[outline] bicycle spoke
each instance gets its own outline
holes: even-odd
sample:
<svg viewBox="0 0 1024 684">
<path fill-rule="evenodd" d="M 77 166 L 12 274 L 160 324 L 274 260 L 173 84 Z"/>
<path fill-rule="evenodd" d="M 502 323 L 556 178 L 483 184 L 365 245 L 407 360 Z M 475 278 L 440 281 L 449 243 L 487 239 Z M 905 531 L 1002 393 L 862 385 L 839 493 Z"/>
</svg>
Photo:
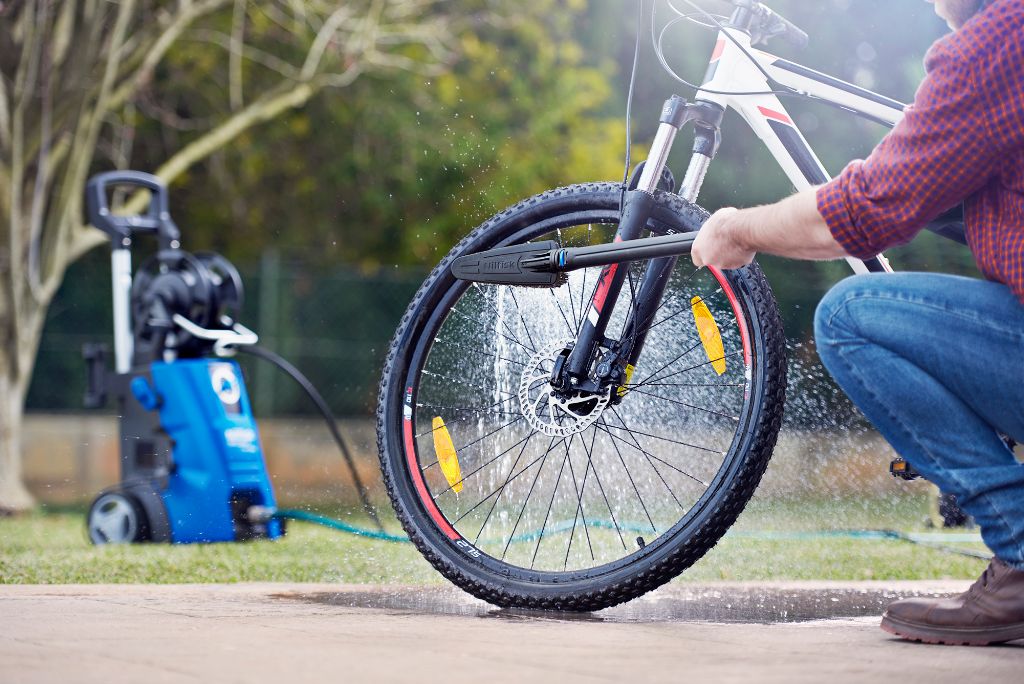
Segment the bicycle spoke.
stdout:
<svg viewBox="0 0 1024 684">
<path fill-rule="evenodd" d="M 532 347 L 536 349 L 537 345 L 533 338 L 528 325 L 524 317 L 515 294 L 515 288 L 510 287 L 509 292 L 511 296 L 517 312 L 521 321 L 522 321 L 527 337 Z"/>
<path fill-rule="evenodd" d="M 521 444 L 523 444 L 529 440 L 529 435 L 492 458 L 480 466 L 463 476 L 456 482 L 450 484 L 448 488 L 433 496 L 435 501 L 442 495 L 453 490 L 455 486 L 462 484 L 472 476 L 480 472 L 488 466 L 507 454 Z"/>
<path fill-rule="evenodd" d="M 521 342 L 504 319 L 504 318 L 488 297 L 487 292 L 483 289 L 479 283 L 473 283 L 475 288 L 481 296 L 483 300 L 491 309 L 494 313 L 497 320 L 501 322 L 510 335 L 514 338 L 514 342 L 534 354 L 537 350 Z M 500 296 L 500 289 L 494 288 L 496 296 Z"/>
<path fill-rule="evenodd" d="M 651 331 L 656 327 L 688 311 L 692 311 L 693 301 L 689 307 L 684 307 L 672 314 L 653 323 L 650 328 Z M 709 297 L 722 292 L 722 287 L 720 286 L 709 295 Z M 699 296 L 697 301 L 706 303 L 707 300 L 703 296 Z"/>
<path fill-rule="evenodd" d="M 709 360 L 672 373 L 667 375 L 656 378 L 657 383 L 701 367 L 741 354 L 743 354 L 743 349 L 739 349 L 714 359 L 709 359 Z M 641 382 L 631 387 L 644 387 L 647 383 Z"/>
<path fill-rule="evenodd" d="M 466 347 L 450 341 L 451 340 L 439 340 L 437 341 L 462 352 L 486 356 L 515 365 L 519 367 L 525 368 L 526 364 L 515 360 L 502 357 L 492 353 Z"/>
<path fill-rule="evenodd" d="M 634 326 L 629 343 L 629 347 L 634 343 L 638 334 L 653 318 L 665 303 L 663 301 L 657 308 L 651 311 L 646 320 L 642 322 L 639 326 Z M 683 281 L 677 288 L 683 291 L 686 286 L 696 274 L 703 269 L 694 269 Z M 648 329 L 648 332 L 659 324 L 656 323 Z M 685 308 L 680 311 L 685 311 Z"/>
<path fill-rule="evenodd" d="M 678 472 L 688 478 L 706 487 L 710 486 L 708 483 L 651 453 L 638 446 L 611 432 L 608 428 L 613 428 L 618 429 L 617 427 L 604 423 L 603 431 L 607 433 L 612 439 L 613 443 L 617 440 L 628 446 L 642 452 L 649 457 L 660 462 Z"/>
<path fill-rule="evenodd" d="M 510 544 L 521 521 L 540 475 L 546 462 L 547 457 L 550 453 L 557 439 L 553 437 L 548 448 L 542 458 L 540 467 L 531 486 L 512 531 L 509 536 L 502 554 L 501 559 L 504 560 Z"/>
<path fill-rule="evenodd" d="M 439 378 L 447 382 L 452 382 L 467 386 L 486 393 L 497 392 L 512 398 L 516 397 L 516 393 L 502 391 L 495 388 L 488 388 L 465 381 L 461 379 L 448 377 L 439 373 L 423 370 L 422 373 L 427 376 Z"/>
<path fill-rule="evenodd" d="M 643 510 L 655 532 L 657 531 L 657 526 L 655 525 L 629 469 L 626 465 L 623 457 L 615 442 L 616 436 L 606 429 L 604 431 L 612 437 L 611 443 L 618 456 L 620 461 L 633 489 L 637 496 Z M 607 426 L 602 417 L 594 424 Z"/>
<path fill-rule="evenodd" d="M 659 373 L 680 360 L 702 345 L 700 339 L 693 345 L 667 363 L 648 375 L 643 380 L 633 385 L 640 386 L 650 381 L 655 381 L 661 379 L 655 377 Z"/>
<path fill-rule="evenodd" d="M 499 331 L 494 331 L 500 336 L 504 338 L 508 341 L 518 345 L 531 352 L 531 354 L 536 352 L 534 349 L 515 339 L 504 334 Z M 453 308 L 452 307 L 451 313 L 455 313 L 460 317 L 476 325 L 480 322 Z"/>
<path fill-rule="evenodd" d="M 627 428 L 624 428 L 606 423 L 607 427 L 620 430 L 625 430 L 638 435 L 696 449 L 722 455 L 726 453 L 719 450 L 709 448 L 691 444 L 677 440 L 650 434 Z"/>
<path fill-rule="evenodd" d="M 566 291 L 568 296 L 570 312 L 573 324 L 570 328 L 570 332 L 571 334 L 574 330 L 578 336 L 579 327 L 578 327 L 575 303 L 572 293 L 572 289 L 571 284 L 567 284 Z M 563 238 L 561 228 L 556 229 L 557 237 L 558 245 L 565 246 L 565 242 Z M 557 295 L 555 298 L 557 303 Z"/>
<path fill-rule="evenodd" d="M 594 478 L 598 485 L 599 490 L 608 510 L 612 521 L 624 550 L 627 550 L 622 533 L 621 529 L 618 524 L 616 517 L 599 476 L 596 464 L 593 467 Z M 593 451 L 596 440 L 597 432 L 597 427 L 595 424 L 590 449 L 587 451 L 588 455 L 588 462 L 593 462 Z"/>
<path fill-rule="evenodd" d="M 541 543 L 546 529 L 546 525 L 561 481 L 562 474 L 569 456 L 569 447 L 566 445 L 566 454 L 562 461 L 549 504 L 545 514 L 544 520 L 542 524 L 535 548 L 530 567 L 533 569 L 539 549 Z M 564 438 L 562 443 L 565 444 Z"/>
<path fill-rule="evenodd" d="M 493 491 L 489 494 L 466 513 L 459 517 L 459 521 L 496 493 L 497 494 L 474 540 L 474 545 L 477 544 L 482 533 L 489 521 L 497 504 L 500 499 L 503 492 L 512 478 L 512 474 L 525 452 L 530 440 L 538 432 L 535 428 L 528 436 L 516 459 L 509 470 L 504 482 L 498 489 Z"/>
<path fill-rule="evenodd" d="M 739 421 L 740 417 L 727 414 L 717 411 L 700 407 L 681 401 L 662 396 L 639 389 L 629 389 L 626 394 L 635 392 L 639 394 L 665 401 L 685 407 L 704 412 L 717 416 L 730 419 L 734 421 Z"/>
<path fill-rule="evenodd" d="M 453 521 L 453 525 L 457 524 L 495 494 L 499 494 L 503 487 L 499 487 L 491 492 L 472 507 Z M 530 469 L 534 465 L 543 460 L 547 454 L 545 453 L 535 459 L 525 466 L 517 473 L 508 479 L 504 486 L 506 486 Z"/>
<path fill-rule="evenodd" d="M 469 443 L 455 449 L 456 453 L 463 453 L 466 449 L 479 443 L 498 432 L 526 418 L 522 417 L 519 417 L 510 422 L 495 429 L 483 436 Z M 424 472 L 438 463 L 440 461 L 436 460 L 426 466 L 421 467 L 421 472 Z"/>
<path fill-rule="evenodd" d="M 492 415 L 510 415 L 523 416 L 521 412 L 490 411 L 490 409 L 501 404 L 506 403 L 515 399 L 515 397 L 510 397 L 483 408 L 471 412 L 476 414 L 485 413 Z M 467 417 L 459 418 L 444 425 L 429 429 L 415 435 L 416 438 L 431 434 L 444 427 L 449 427 L 469 419 L 468 415 Z M 450 409 L 453 407 L 436 407 L 431 405 L 418 403 L 416 407 L 425 407 Z"/>
<path fill-rule="evenodd" d="M 583 508 L 583 499 L 591 465 L 589 458 L 581 486 L 577 489 L 576 484 L 576 478 L 571 458 L 569 459 L 570 475 L 572 477 L 577 497 L 578 506 L 574 513 L 573 524 L 567 548 L 563 570 L 567 568 L 568 561 L 575 532 L 577 521 L 582 515 L 584 531 L 586 535 L 589 549 L 591 554 L 592 560 L 596 560 L 589 534 L 588 526 Z M 585 439 L 581 433 L 580 440 L 583 447 L 586 451 Z"/>
<path fill-rule="evenodd" d="M 668 491 L 670 495 L 677 504 L 681 510 L 686 510 L 660 471 L 654 464 L 647 451 L 642 449 L 639 443 L 617 411 L 613 409 L 612 413 L 619 421 L 630 436 L 631 440 L 635 443 L 638 449 L 642 452 L 656 474 Z"/>
<path fill-rule="evenodd" d="M 743 383 L 655 383 L 645 383 L 643 387 L 708 387 L 731 388 L 743 388 L 747 386 Z M 630 384 L 625 386 L 628 391 L 634 391 L 640 384 Z"/>
<path fill-rule="evenodd" d="M 568 317 L 566 317 L 564 310 L 555 294 L 553 289 L 548 289 L 560 313 L 562 318 L 566 325 L 570 334 L 573 334 L 576 329 L 574 325 L 570 323 Z M 575 316 L 573 313 L 573 319 L 575 322 Z"/>
</svg>

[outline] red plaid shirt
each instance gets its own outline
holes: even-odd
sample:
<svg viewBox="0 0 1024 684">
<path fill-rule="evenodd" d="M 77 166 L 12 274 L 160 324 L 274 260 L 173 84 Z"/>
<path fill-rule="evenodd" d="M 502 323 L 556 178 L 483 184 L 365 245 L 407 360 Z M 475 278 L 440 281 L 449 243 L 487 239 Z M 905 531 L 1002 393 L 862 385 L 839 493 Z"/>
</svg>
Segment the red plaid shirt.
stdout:
<svg viewBox="0 0 1024 684">
<path fill-rule="evenodd" d="M 866 159 L 852 162 L 837 178 L 817 190 L 817 206 L 836 241 L 853 257 L 867 259 L 890 247 L 907 243 L 931 220 L 963 201 L 967 241 L 985 278 L 1007 284 L 1024 304 L 1024 0 L 997 0 L 957 31 L 933 44 L 925 60 L 927 75 L 903 119 Z"/>
</svg>

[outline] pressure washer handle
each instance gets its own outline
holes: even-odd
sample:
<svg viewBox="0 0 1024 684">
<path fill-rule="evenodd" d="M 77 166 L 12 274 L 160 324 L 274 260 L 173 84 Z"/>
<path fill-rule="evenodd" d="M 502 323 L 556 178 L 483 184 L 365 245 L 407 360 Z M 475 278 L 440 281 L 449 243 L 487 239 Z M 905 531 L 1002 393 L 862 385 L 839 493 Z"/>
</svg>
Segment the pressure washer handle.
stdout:
<svg viewBox="0 0 1024 684">
<path fill-rule="evenodd" d="M 676 257 L 689 253 L 699 232 L 687 232 L 581 247 L 560 247 L 556 241 L 546 241 L 509 246 L 463 256 L 455 259 L 451 267 L 452 276 L 461 280 L 513 286 L 556 287 L 565 282 L 564 274 L 578 269 L 667 257 Z"/>
<path fill-rule="evenodd" d="M 110 236 L 113 249 L 125 249 L 129 247 L 132 236 L 137 233 L 153 233 L 157 235 L 161 250 L 180 247 L 180 233 L 169 214 L 167 188 L 157 176 L 137 171 L 112 171 L 96 175 L 89 180 L 86 187 L 86 206 L 88 222 Z M 112 215 L 109 205 L 107 190 L 114 186 L 127 186 L 147 189 L 151 194 L 150 202 L 144 214 L 129 216 Z"/>
</svg>

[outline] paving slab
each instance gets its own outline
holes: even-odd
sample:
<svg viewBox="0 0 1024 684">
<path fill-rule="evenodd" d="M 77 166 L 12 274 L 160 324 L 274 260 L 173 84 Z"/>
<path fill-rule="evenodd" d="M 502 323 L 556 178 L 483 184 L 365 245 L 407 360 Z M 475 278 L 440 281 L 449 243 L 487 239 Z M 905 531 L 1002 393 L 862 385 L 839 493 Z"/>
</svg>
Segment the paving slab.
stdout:
<svg viewBox="0 0 1024 684">
<path fill-rule="evenodd" d="M 500 610 L 446 586 L 424 587 L 266 583 L 217 585 L 0 585 L 0 682 L 307 682 L 574 682 L 581 681 L 852 682 L 899 680 L 900 684 L 919 682 L 1020 681 L 1024 658 L 1024 642 L 985 648 L 930 646 L 896 640 L 878 629 L 878 616 L 885 604 L 901 596 L 953 594 L 965 590 L 966 582 L 793 582 L 700 584 L 676 583 L 619 607 L 583 615 Z"/>
</svg>

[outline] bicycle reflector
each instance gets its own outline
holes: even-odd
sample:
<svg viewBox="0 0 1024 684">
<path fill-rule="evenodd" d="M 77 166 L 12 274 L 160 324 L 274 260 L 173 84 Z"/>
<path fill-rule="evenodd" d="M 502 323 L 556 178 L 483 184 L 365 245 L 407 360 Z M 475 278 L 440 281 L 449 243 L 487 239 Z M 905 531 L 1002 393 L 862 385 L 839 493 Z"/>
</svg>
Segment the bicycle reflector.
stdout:
<svg viewBox="0 0 1024 684">
<path fill-rule="evenodd" d="M 712 314 L 700 296 L 694 296 L 691 301 L 691 305 L 697 330 L 705 351 L 713 368 L 718 375 L 724 374 L 726 370 L 726 364 L 724 350 L 724 346 L 719 328 Z"/>
<path fill-rule="evenodd" d="M 456 450 L 449 432 L 442 418 L 438 416 L 433 418 L 432 427 L 435 454 L 442 471 L 449 485 L 455 493 L 460 493 L 463 488 L 461 469 Z"/>
</svg>

